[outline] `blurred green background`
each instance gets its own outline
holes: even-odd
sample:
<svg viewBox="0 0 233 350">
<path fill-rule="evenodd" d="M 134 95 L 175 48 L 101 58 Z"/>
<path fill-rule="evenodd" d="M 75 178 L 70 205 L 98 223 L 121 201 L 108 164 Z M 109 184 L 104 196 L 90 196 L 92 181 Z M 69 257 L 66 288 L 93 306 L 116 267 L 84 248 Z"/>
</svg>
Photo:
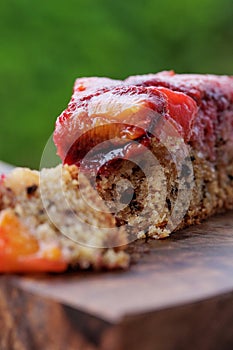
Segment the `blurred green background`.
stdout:
<svg viewBox="0 0 233 350">
<path fill-rule="evenodd" d="M 227 74 L 233 74 L 233 0 L 225 0 L 112 0 L 0 0 L 0 26 L 1 38 L 0 61 L 0 90 L 1 106 L 0 129 L 0 159 L 18 165 L 38 167 L 45 143 L 53 131 L 55 119 L 66 106 L 71 94 L 73 83 L 76 77 L 97 75 L 123 78 L 131 74 L 153 72 L 166 69 L 174 69 L 178 72 L 193 72 Z"/>
</svg>

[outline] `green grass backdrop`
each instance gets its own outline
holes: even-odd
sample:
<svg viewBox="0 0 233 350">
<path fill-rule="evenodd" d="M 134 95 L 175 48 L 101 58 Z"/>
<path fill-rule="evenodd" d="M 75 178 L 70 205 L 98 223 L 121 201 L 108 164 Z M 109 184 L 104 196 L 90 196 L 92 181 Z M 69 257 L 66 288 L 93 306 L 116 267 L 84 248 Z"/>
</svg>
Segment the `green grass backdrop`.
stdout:
<svg viewBox="0 0 233 350">
<path fill-rule="evenodd" d="M 0 90 L 1 106 L 0 129 L 0 159 L 17 165 L 38 167 L 45 143 L 53 131 L 55 119 L 65 107 L 70 97 L 73 83 L 76 77 L 97 75 L 123 78 L 131 74 L 153 72 L 166 69 L 174 69 L 178 72 L 193 72 L 225 74 L 233 74 L 233 0 L 225 0 L 112 0 L 0 0 L 0 29 L 1 37 L 0 60 Z"/>
</svg>

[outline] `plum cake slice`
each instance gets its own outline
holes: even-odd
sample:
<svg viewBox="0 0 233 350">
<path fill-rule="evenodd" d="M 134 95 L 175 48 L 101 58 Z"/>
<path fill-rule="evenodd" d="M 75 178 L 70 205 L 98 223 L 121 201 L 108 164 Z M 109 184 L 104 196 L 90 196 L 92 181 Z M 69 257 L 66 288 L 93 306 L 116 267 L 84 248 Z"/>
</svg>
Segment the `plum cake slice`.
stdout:
<svg viewBox="0 0 233 350">
<path fill-rule="evenodd" d="M 129 77 L 123 81 L 104 78 L 82 78 L 76 80 L 72 97 L 67 109 L 58 117 L 54 134 L 54 140 L 57 147 L 57 152 L 64 164 L 74 164 L 79 168 L 81 173 L 85 173 L 116 219 L 118 226 L 125 226 L 129 232 L 138 237 L 150 236 L 159 238 L 168 236 L 172 231 L 197 223 L 213 214 L 233 207 L 233 76 L 177 74 L 171 71 L 139 76 Z"/>
<path fill-rule="evenodd" d="M 103 203 L 83 175 L 78 176 L 78 170 L 76 166 L 59 166 L 55 168 L 43 169 L 41 173 L 25 168 L 17 168 L 6 176 L 2 176 L 0 182 L 0 272 L 61 272 L 69 269 L 85 269 L 89 268 L 100 269 L 127 268 L 129 261 L 128 254 L 123 251 L 127 238 L 124 229 L 115 227 L 115 219 L 106 209 Z M 99 214 L 95 211 L 95 207 L 99 208 Z"/>
</svg>

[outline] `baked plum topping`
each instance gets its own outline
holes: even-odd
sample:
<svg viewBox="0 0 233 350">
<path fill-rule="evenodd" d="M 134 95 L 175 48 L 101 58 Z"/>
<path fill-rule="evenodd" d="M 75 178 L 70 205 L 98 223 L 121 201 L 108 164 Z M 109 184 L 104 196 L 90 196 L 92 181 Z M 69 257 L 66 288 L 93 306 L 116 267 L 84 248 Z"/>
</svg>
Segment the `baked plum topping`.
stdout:
<svg viewBox="0 0 233 350">
<path fill-rule="evenodd" d="M 139 154 L 143 149 L 142 145 L 149 144 L 149 140 L 154 137 L 159 138 L 159 134 L 165 122 L 169 121 L 182 138 L 188 140 L 190 136 L 190 132 L 197 110 L 196 102 L 191 98 L 182 93 L 163 88 L 132 86 L 123 85 L 106 87 L 96 83 L 96 87 L 89 88 L 86 81 L 86 88 L 84 82 L 80 82 L 76 85 L 74 94 L 68 107 L 57 120 L 54 136 L 54 140 L 57 147 L 58 153 L 64 163 L 79 165 L 83 158 L 92 150 L 93 157 L 101 158 L 97 155 L 104 152 L 110 154 L 121 154 L 122 158 Z"/>
</svg>

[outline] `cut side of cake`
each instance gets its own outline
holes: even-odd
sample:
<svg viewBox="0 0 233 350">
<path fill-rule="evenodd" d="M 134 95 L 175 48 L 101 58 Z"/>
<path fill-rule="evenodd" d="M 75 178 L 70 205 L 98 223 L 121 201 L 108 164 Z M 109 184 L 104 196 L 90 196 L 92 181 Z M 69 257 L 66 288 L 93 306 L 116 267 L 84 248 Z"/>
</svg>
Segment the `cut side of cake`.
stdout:
<svg viewBox="0 0 233 350">
<path fill-rule="evenodd" d="M 24 168 L 17 168 L 6 176 L 1 176 L 0 185 L 0 272 L 62 272 L 68 269 L 103 269 L 126 268 L 129 263 L 129 256 L 123 250 L 127 242 L 127 237 L 123 228 L 116 228 L 114 217 L 108 213 L 103 203 L 83 175 L 78 176 L 78 170 L 76 166 L 60 166 L 50 169 L 43 169 L 41 173 Z M 96 213 L 96 206 L 101 210 L 101 216 Z"/>
<path fill-rule="evenodd" d="M 58 118 L 54 135 L 57 152 L 64 164 L 76 164 L 82 173 L 86 175 L 116 219 L 118 226 L 125 226 L 127 230 L 138 238 L 148 236 L 159 238 L 167 237 L 171 232 L 190 225 L 199 223 L 204 219 L 216 213 L 233 208 L 233 77 L 226 76 L 206 75 L 176 74 L 172 71 L 140 76 L 130 77 L 123 81 L 100 78 L 82 78 L 76 80 L 72 97 L 67 109 Z"/>
</svg>

